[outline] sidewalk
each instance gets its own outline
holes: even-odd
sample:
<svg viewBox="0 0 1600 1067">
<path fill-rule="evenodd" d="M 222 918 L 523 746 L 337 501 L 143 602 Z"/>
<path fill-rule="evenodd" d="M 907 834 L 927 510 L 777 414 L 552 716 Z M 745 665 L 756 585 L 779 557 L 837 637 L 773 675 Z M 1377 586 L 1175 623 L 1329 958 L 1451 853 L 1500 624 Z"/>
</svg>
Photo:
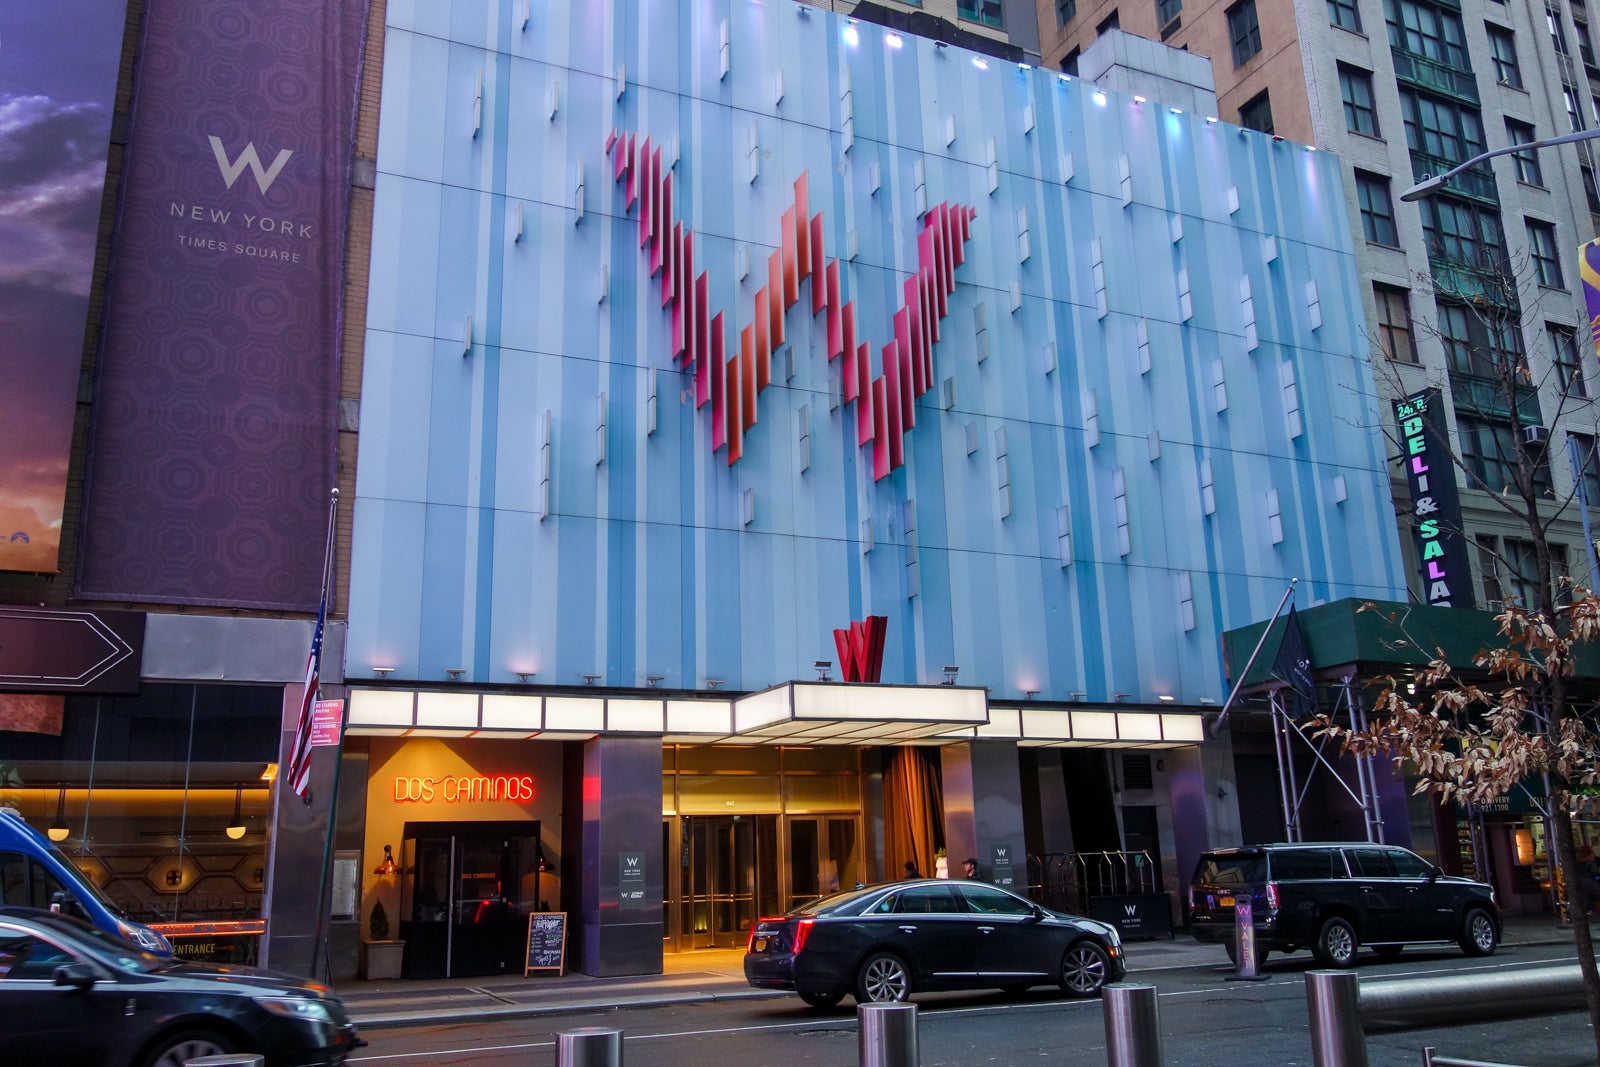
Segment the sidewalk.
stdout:
<svg viewBox="0 0 1600 1067">
<path fill-rule="evenodd" d="M 757 998 L 792 997 L 792 993 L 752 989 L 743 978 L 743 949 L 666 954 L 663 974 L 602 979 L 582 974 L 517 976 L 507 975 L 458 979 L 370 982 L 356 980 L 340 983 L 336 991 L 360 1029 L 374 1029 L 579 1012 L 625 1007 Z M 1143 973 L 1187 967 L 1229 967 L 1221 946 L 1199 944 L 1180 932 L 1174 940 L 1124 942 L 1130 981 L 1138 981 Z M 1502 942 L 1505 947 L 1571 943 L 1571 930 L 1557 925 L 1552 917 L 1505 917 Z"/>
</svg>

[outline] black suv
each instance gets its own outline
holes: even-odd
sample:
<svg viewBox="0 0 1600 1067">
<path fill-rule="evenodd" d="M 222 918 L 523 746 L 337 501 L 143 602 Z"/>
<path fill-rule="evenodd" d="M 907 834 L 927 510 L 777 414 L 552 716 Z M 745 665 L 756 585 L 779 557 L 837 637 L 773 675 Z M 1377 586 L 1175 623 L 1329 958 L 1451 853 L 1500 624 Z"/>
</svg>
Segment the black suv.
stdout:
<svg viewBox="0 0 1600 1067">
<path fill-rule="evenodd" d="M 1369 843 L 1300 843 L 1264 845 L 1204 852 L 1189 888 L 1187 914 L 1190 933 L 1199 941 L 1225 944 L 1231 960 L 1236 956 L 1234 901 L 1250 897 L 1258 966 L 1270 951 L 1290 952 L 1308 946 L 1321 964 L 1333 967 L 1350 967 L 1361 944 L 1371 947 L 1382 958 L 1393 958 L 1407 944 L 1457 942 L 1469 956 L 1488 956 L 1498 945 L 1501 919 L 1489 885 L 1450 875 L 1402 847 Z"/>
</svg>

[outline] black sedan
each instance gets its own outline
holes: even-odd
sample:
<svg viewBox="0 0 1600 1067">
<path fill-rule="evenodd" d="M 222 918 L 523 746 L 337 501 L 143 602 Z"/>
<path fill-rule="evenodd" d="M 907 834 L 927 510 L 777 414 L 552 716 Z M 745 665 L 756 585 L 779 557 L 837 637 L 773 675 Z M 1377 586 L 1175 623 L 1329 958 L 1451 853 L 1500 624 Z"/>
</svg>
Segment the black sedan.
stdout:
<svg viewBox="0 0 1600 1067">
<path fill-rule="evenodd" d="M 294 977 L 251 968 L 186 962 L 155 956 L 79 920 L 25 909 L 5 909 L 0 919 L 0 1061 L 21 1064 L 48 1064 L 57 1067 L 178 1067 L 196 1057 L 234 1052 L 262 1053 L 269 1067 L 333 1067 L 362 1044 L 338 999 L 327 988 Z"/>
<path fill-rule="evenodd" d="M 1091 996 L 1126 973 L 1123 953 L 1116 930 L 1107 924 L 1047 909 L 1004 889 L 980 882 L 916 879 L 851 890 L 828 896 L 778 917 L 759 919 L 751 934 L 744 963 L 746 979 L 757 988 L 794 990 L 809 1006 L 834 1006 L 849 992 L 860 1003 L 906 1000 L 913 992 L 996 988 L 1019 992 L 1037 984 L 1058 984 L 1071 996 Z"/>
</svg>

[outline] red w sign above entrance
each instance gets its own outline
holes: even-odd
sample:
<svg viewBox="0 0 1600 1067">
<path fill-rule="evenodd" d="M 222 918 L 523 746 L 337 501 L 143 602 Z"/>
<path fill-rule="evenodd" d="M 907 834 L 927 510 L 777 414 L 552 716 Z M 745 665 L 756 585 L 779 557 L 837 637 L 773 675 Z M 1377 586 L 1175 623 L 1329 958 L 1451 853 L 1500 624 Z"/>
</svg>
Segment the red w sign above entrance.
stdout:
<svg viewBox="0 0 1600 1067">
<path fill-rule="evenodd" d="M 862 621 L 852 621 L 850 629 L 835 629 L 833 633 L 841 665 L 843 681 L 879 683 L 888 617 L 873 615 Z"/>
<path fill-rule="evenodd" d="M 904 301 L 892 316 L 894 338 L 882 349 L 879 376 L 871 375 L 871 344 L 856 339 L 856 304 L 844 298 L 840 261 L 825 254 L 823 214 L 809 214 L 808 174 L 795 179 L 793 204 L 781 214 L 781 236 L 766 265 L 767 284 L 755 294 L 749 325 L 741 327 L 734 352 L 721 313 L 710 315 L 708 273 L 696 270 L 694 233 L 675 217 L 675 186 L 670 158 L 664 159 L 662 146 L 628 131 L 612 130 L 605 149 L 612 156 L 614 182 L 623 184 L 624 211 L 639 207 L 639 241 L 652 275 L 661 275 L 661 307 L 671 309 L 672 355 L 693 371 L 696 408 L 711 404 L 712 451 L 725 450 L 729 466 L 743 455 L 744 434 L 757 424 L 757 395 L 771 384 L 771 356 L 785 341 L 785 313 L 800 300 L 800 285 L 810 280 L 812 316 L 825 312 L 829 360 L 842 359 L 842 398 L 856 407 L 858 446 L 871 442 L 875 481 L 904 465 L 904 434 L 915 426 L 914 400 L 934 387 L 933 349 L 955 288 L 955 269 L 963 263 L 976 208 L 945 202 L 926 211 L 917 241 L 917 271 L 904 282 Z"/>
</svg>

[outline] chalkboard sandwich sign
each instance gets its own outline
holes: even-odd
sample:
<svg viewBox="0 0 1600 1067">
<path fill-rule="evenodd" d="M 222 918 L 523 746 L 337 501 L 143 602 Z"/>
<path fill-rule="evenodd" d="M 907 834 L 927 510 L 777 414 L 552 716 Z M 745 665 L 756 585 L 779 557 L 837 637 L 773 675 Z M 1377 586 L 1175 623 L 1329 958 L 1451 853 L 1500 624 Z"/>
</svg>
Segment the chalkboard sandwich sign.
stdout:
<svg viewBox="0 0 1600 1067">
<path fill-rule="evenodd" d="M 536 912 L 530 914 L 526 951 L 525 976 L 536 971 L 555 970 L 559 976 L 564 974 L 564 953 L 566 934 L 566 912 Z"/>
</svg>

